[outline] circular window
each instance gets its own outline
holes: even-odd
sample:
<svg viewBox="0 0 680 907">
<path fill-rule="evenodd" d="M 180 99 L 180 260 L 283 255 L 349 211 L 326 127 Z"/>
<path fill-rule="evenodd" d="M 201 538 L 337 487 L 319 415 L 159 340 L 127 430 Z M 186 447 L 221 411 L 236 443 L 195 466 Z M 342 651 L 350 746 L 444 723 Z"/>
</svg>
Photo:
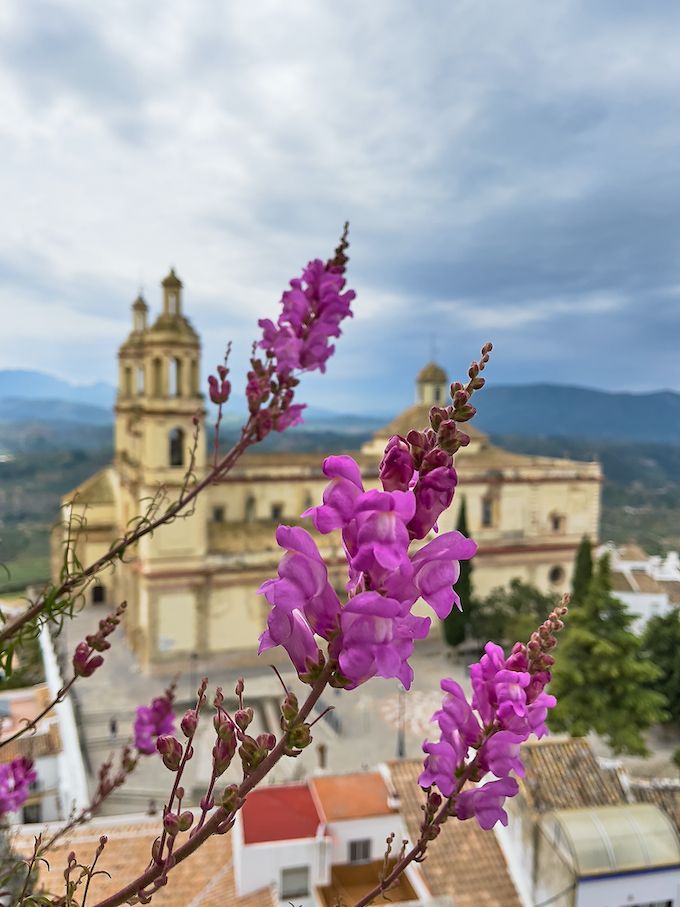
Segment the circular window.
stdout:
<svg viewBox="0 0 680 907">
<path fill-rule="evenodd" d="M 565 571 L 563 567 L 557 565 L 550 568 L 548 576 L 551 584 L 557 584 L 563 582 L 565 575 Z"/>
</svg>

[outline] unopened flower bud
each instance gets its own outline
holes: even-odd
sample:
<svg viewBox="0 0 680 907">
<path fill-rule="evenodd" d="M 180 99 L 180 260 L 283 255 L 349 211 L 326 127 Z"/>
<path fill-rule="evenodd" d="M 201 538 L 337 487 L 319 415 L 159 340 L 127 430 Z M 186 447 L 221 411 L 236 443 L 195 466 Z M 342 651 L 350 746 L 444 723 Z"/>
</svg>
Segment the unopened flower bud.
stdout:
<svg viewBox="0 0 680 907">
<path fill-rule="evenodd" d="M 299 710 L 297 697 L 293 693 L 288 692 L 281 706 L 281 710 L 284 721 L 290 722 L 296 718 Z"/>
<path fill-rule="evenodd" d="M 179 818 L 175 813 L 167 812 L 163 818 L 163 826 L 165 830 L 170 836 L 174 837 L 180 831 L 179 822 Z"/>
<path fill-rule="evenodd" d="M 238 709 L 234 716 L 234 721 L 241 731 L 245 731 L 253 720 L 254 716 L 253 708 Z"/>
<path fill-rule="evenodd" d="M 87 677 L 91 676 L 97 668 L 103 664 L 104 660 L 102 656 L 98 655 L 90 657 L 91 647 L 85 642 L 80 642 L 76 648 L 72 661 L 74 672 L 76 676 Z"/>
<path fill-rule="evenodd" d="M 180 727 L 186 737 L 190 737 L 195 733 L 198 722 L 198 716 L 195 709 L 189 709 L 182 718 Z"/>
<path fill-rule="evenodd" d="M 268 733 L 264 733 L 259 735 L 256 739 L 259 746 L 269 751 L 273 749 L 276 744 L 276 738 L 274 734 Z"/>
<path fill-rule="evenodd" d="M 165 766 L 172 771 L 177 771 L 181 761 L 183 750 L 182 746 L 177 739 L 170 735 L 162 735 L 157 738 L 156 746 L 158 751 L 161 755 Z"/>
<path fill-rule="evenodd" d="M 235 753 L 237 745 L 236 736 L 233 728 L 230 728 L 230 736 L 223 738 L 218 738 L 212 751 L 215 774 L 219 776 L 224 773 L 229 766 Z"/>
<path fill-rule="evenodd" d="M 244 690 L 244 678 L 239 678 L 236 685 L 235 690 L 235 694 L 238 698 L 242 697 Z"/>
<path fill-rule="evenodd" d="M 178 824 L 180 832 L 185 832 L 190 829 L 194 818 L 192 812 L 189 810 L 185 810 L 187 811 L 182 812 L 178 818 Z"/>
<path fill-rule="evenodd" d="M 291 728 L 288 732 L 286 739 L 289 746 L 296 749 L 303 749 L 311 743 L 312 738 L 309 726 L 306 724 L 298 724 Z"/>
<path fill-rule="evenodd" d="M 229 784 L 224 790 L 220 798 L 220 803 L 223 808 L 228 811 L 235 809 L 238 797 L 238 787 L 234 784 Z"/>
</svg>

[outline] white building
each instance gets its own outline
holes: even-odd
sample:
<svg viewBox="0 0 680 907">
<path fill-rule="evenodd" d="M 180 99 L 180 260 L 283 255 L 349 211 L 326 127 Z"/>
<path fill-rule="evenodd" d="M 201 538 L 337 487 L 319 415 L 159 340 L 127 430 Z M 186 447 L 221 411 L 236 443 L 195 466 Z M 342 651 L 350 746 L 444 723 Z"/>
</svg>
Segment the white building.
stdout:
<svg viewBox="0 0 680 907">
<path fill-rule="evenodd" d="M 281 904 L 293 902 L 300 907 L 330 907 L 340 901 L 350 905 L 378 883 L 383 866 L 387 836 L 395 834 L 393 854 L 397 854 L 407 831 L 381 773 L 367 773 L 316 776 L 301 784 L 273 785 L 256 789 L 248 797 L 233 830 L 233 855 L 237 891 L 242 897 L 264 886 L 273 886 Z M 413 864 L 390 893 L 392 903 L 432 899 L 417 866 Z"/>
<path fill-rule="evenodd" d="M 680 553 L 670 551 L 665 557 L 648 555 L 637 545 L 616 546 L 611 542 L 596 549 L 596 556 L 608 555 L 610 560 L 612 591 L 614 595 L 622 601 L 636 618 L 633 628 L 635 632 L 640 633 L 649 619 L 655 616 L 665 616 L 672 608 L 680 606 Z"/>
</svg>

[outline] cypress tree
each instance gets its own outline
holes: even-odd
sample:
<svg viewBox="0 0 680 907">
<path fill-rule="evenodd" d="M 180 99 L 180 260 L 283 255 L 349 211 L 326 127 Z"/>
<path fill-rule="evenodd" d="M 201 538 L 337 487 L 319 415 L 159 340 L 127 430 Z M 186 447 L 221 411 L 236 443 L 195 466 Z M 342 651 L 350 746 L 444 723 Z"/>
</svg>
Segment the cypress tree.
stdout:
<svg viewBox="0 0 680 907">
<path fill-rule="evenodd" d="M 593 573 L 592 548 L 590 540 L 588 536 L 584 534 L 577 550 L 575 561 L 574 572 L 572 582 L 572 601 L 581 604 L 584 602 Z"/>
<path fill-rule="evenodd" d="M 472 606 L 472 585 L 471 580 L 472 564 L 469 560 L 460 562 L 460 576 L 453 587 L 460 598 L 463 612 L 459 612 L 455 605 L 450 615 L 443 622 L 444 639 L 449 646 L 456 646 L 463 642 L 466 636 L 466 628 L 469 628 Z M 467 538 L 468 534 L 466 504 L 466 500 L 463 496 L 456 529 Z"/>
<path fill-rule="evenodd" d="M 646 625 L 642 638 L 644 655 L 660 669 L 660 676 L 653 684 L 654 689 L 665 696 L 668 702 L 669 721 L 680 726 L 680 611 L 674 607 L 668 614 L 651 618 Z"/>
<path fill-rule="evenodd" d="M 641 639 L 630 630 L 634 619 L 623 602 L 611 594 L 608 557 L 604 556 L 598 563 L 583 601 L 576 600 L 567 617 L 565 630 L 556 654 L 556 663 L 549 691 L 557 697 L 557 706 L 550 718 L 551 727 L 581 738 L 592 731 L 603 736 L 616 754 L 646 755 L 647 751 L 642 732 L 667 717 L 665 697 L 653 688 L 662 673 L 652 662 L 644 658 Z"/>
</svg>

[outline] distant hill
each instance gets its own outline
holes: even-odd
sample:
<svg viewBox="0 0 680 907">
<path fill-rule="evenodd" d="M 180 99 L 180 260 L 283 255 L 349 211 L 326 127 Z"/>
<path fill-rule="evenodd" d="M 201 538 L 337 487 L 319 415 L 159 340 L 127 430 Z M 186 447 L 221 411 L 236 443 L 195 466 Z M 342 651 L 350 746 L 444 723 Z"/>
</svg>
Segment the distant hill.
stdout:
<svg viewBox="0 0 680 907">
<path fill-rule="evenodd" d="M 8 398 L 34 400 L 58 400 L 84 404 L 111 410 L 115 397 L 115 388 L 103 382 L 86 385 L 76 385 L 48 374 L 32 370 L 0 370 L 0 401 Z"/>
<path fill-rule="evenodd" d="M 546 384 L 519 386 L 489 386 L 479 395 L 478 414 L 474 424 L 482 430 L 499 434 L 525 435 L 535 437 L 575 437 L 608 440 L 640 440 L 680 444 L 680 393 L 670 391 L 635 394 L 627 392 L 612 393 L 585 388 Z"/>
<path fill-rule="evenodd" d="M 491 383 L 478 397 L 478 413 L 474 424 L 484 431 L 497 434 L 548 438 L 553 437 L 619 441 L 640 441 L 680 444 L 680 393 L 669 391 L 647 393 L 607 392 L 586 388 L 547 384 L 495 386 Z M 68 421 L 85 425 L 100 426 L 110 424 L 115 391 L 113 387 L 102 383 L 85 386 L 76 386 L 36 371 L 0 370 L 0 423 L 31 423 Z M 305 414 L 304 432 L 326 432 L 366 436 L 389 421 L 390 415 L 341 414 L 311 406 Z M 223 422 L 224 428 L 233 429 L 241 425 L 240 402 L 234 398 L 234 407 L 228 408 Z M 395 412 L 406 407 L 410 401 L 395 402 Z"/>
</svg>

